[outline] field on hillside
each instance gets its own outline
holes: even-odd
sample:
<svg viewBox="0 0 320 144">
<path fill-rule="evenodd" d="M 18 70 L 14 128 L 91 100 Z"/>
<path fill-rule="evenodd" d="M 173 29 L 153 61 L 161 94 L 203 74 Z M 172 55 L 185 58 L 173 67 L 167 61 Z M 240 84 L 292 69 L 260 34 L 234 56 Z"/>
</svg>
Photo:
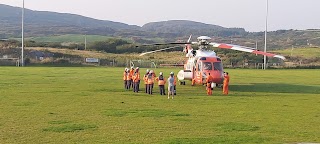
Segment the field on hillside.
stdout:
<svg viewBox="0 0 320 144">
<path fill-rule="evenodd" d="M 67 42 L 76 43 L 85 43 L 85 35 L 75 34 L 66 34 L 64 35 L 54 35 L 50 36 L 32 37 L 28 37 L 24 39 L 27 40 L 31 40 L 37 42 L 48 42 L 65 43 L 69 43 Z M 97 35 L 86 35 L 87 42 L 89 43 L 99 41 L 104 41 L 111 38 L 118 38 L 116 37 L 105 36 Z M 161 43 L 162 41 L 163 43 L 163 39 L 159 38 L 147 38 L 143 40 L 148 40 Z M 133 41 L 129 38 L 118 37 L 125 40 L 129 42 L 131 42 Z M 16 40 L 21 41 L 21 38 L 13 38 Z"/>
<path fill-rule="evenodd" d="M 304 58 L 315 58 L 320 57 L 320 48 L 294 48 L 292 49 L 287 49 L 275 51 L 274 52 L 280 53 L 287 56 L 296 56 Z"/>
<path fill-rule="evenodd" d="M 123 86 L 122 75 L 123 68 L 83 68 L 27 67 L 23 68 L 9 67 L 0 67 L 0 143 L 149 143 L 265 143 L 286 143 L 309 142 L 320 142 L 320 81 L 319 70 L 227 70 L 231 75 L 230 96 L 223 96 L 220 89 L 215 89 L 212 96 L 206 96 L 204 86 L 191 86 L 189 82 L 184 86 L 177 85 L 177 95 L 174 100 L 159 95 L 157 86 L 154 95 L 147 95 L 142 92 L 136 93 L 124 90 Z M 156 69 L 157 74 L 162 71 L 167 75 L 172 69 Z M 141 69 L 143 74 L 146 69 Z M 178 69 L 173 70 L 177 73 Z"/>
</svg>

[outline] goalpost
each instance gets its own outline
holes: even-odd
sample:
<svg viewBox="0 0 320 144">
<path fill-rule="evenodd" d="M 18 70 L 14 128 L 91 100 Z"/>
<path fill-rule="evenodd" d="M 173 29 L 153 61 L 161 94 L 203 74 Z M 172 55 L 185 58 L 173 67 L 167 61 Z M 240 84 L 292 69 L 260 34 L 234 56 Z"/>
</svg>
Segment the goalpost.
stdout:
<svg viewBox="0 0 320 144">
<path fill-rule="evenodd" d="M 20 66 L 20 59 L 18 58 L 0 58 L 0 66 L 14 66 L 14 65 L 18 67 Z"/>
<path fill-rule="evenodd" d="M 130 67 L 134 66 L 133 67 L 148 68 L 157 68 L 157 64 L 153 61 L 145 60 L 130 60 Z"/>
</svg>

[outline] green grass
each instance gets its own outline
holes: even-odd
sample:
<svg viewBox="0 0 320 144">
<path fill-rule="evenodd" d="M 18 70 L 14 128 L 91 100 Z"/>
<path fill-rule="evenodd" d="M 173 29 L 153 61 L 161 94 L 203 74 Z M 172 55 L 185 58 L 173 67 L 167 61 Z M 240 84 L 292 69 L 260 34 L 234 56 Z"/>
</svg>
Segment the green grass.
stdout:
<svg viewBox="0 0 320 144">
<path fill-rule="evenodd" d="M 227 70 L 230 74 L 230 96 L 223 96 L 220 89 L 214 89 L 213 96 L 206 96 L 205 87 L 201 86 L 190 86 L 190 82 L 185 86 L 177 85 L 178 95 L 172 100 L 158 94 L 158 87 L 155 88 L 155 94 L 151 96 L 143 93 L 134 93 L 123 89 L 122 72 L 123 68 L 103 68 L 75 67 L 71 68 L 57 67 L 27 67 L 23 68 L 7 67 L 0 67 L 0 143 L 149 143 L 237 143 L 287 143 L 310 142 L 320 142 L 320 81 L 319 70 L 239 70 L 235 69 Z M 166 77 L 172 69 L 156 69 L 157 73 L 163 71 Z M 173 69 L 176 74 L 178 69 Z M 143 73 L 147 69 L 141 69 Z"/>
<path fill-rule="evenodd" d="M 280 50 L 276 51 L 273 51 L 287 56 L 296 56 L 306 58 L 313 58 L 320 57 L 320 48 L 292 48 L 294 49 L 289 48 L 289 49 Z"/>
</svg>

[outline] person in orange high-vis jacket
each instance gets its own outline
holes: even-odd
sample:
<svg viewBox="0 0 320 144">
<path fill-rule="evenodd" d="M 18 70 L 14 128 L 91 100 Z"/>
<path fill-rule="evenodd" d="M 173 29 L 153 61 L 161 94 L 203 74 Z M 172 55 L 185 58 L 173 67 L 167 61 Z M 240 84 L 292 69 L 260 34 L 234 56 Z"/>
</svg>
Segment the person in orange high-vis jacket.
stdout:
<svg viewBox="0 0 320 144">
<path fill-rule="evenodd" d="M 132 83 L 132 74 L 131 76 L 130 71 L 128 68 L 127 77 L 127 85 L 126 89 L 130 90 Z"/>
<path fill-rule="evenodd" d="M 125 90 L 127 87 L 127 74 L 128 68 L 125 68 L 123 75 L 124 85 Z"/>
<path fill-rule="evenodd" d="M 213 78 L 209 72 L 208 75 L 208 76 L 206 80 L 207 85 L 206 90 L 207 88 L 207 95 L 212 95 L 212 90 L 211 83 L 213 82 Z"/>
<path fill-rule="evenodd" d="M 225 71 L 224 76 L 223 89 L 223 93 L 224 95 L 228 95 L 228 92 L 229 88 L 228 90 L 229 84 L 229 82 L 230 78 L 227 71 L 226 73 Z"/>
<path fill-rule="evenodd" d="M 155 80 L 156 76 L 156 75 L 154 70 L 152 70 L 152 75 Z M 154 84 L 153 82 L 152 89 L 154 88 Z"/>
<path fill-rule="evenodd" d="M 150 70 L 148 69 L 147 68 L 146 73 L 143 78 L 145 86 L 145 93 L 148 93 L 148 77 Z"/>
<path fill-rule="evenodd" d="M 153 90 L 154 78 L 152 73 L 154 72 L 151 70 L 148 75 L 147 78 L 147 85 L 148 89 L 147 87 L 147 93 L 151 95 Z"/>
<path fill-rule="evenodd" d="M 134 67 L 131 67 L 130 71 L 129 72 L 131 76 L 132 77 L 134 73 L 135 72 Z M 132 79 L 130 87 L 134 88 L 133 87 L 133 79 Z"/>
<path fill-rule="evenodd" d="M 165 88 L 164 88 L 166 81 L 164 77 L 162 72 L 161 71 L 159 77 L 156 78 L 156 81 L 158 81 L 158 85 L 160 90 L 160 95 L 166 95 L 165 92 Z"/>
<path fill-rule="evenodd" d="M 136 70 L 133 75 L 133 90 L 134 92 L 138 92 L 139 91 L 138 87 L 140 79 L 140 77 L 139 68 L 137 69 Z"/>
</svg>

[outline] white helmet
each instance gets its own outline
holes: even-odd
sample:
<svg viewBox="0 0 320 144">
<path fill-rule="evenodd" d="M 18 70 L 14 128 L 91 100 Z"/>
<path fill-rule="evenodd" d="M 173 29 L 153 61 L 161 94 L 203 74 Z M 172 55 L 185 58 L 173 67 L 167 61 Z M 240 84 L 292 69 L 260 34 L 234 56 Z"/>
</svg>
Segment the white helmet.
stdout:
<svg viewBox="0 0 320 144">
<path fill-rule="evenodd" d="M 148 70 L 147 68 L 146 72 L 150 72 L 149 68 Z"/>
<path fill-rule="evenodd" d="M 139 67 L 136 67 L 136 69 L 139 69 Z"/>
<path fill-rule="evenodd" d="M 160 75 L 163 75 L 162 71 L 161 73 L 160 71 Z"/>
<path fill-rule="evenodd" d="M 133 65 L 131 68 L 132 69 L 134 69 Z"/>
<path fill-rule="evenodd" d="M 127 69 L 129 68 L 125 68 L 125 71 L 129 70 Z"/>
<path fill-rule="evenodd" d="M 153 73 L 153 70 L 150 70 L 150 73 Z"/>
<path fill-rule="evenodd" d="M 174 75 L 174 73 L 172 72 L 170 72 L 170 75 Z"/>
</svg>

